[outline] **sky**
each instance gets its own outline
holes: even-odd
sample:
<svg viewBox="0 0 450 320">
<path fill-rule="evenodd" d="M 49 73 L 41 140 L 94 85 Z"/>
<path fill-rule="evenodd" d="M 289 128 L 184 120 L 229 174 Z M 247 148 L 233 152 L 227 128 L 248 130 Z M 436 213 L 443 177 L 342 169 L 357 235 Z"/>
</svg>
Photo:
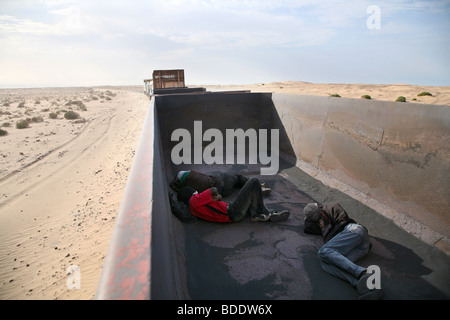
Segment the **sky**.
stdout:
<svg viewBox="0 0 450 320">
<path fill-rule="evenodd" d="M 250 84 L 277 81 L 302 81 L 318 83 L 404 84 L 450 86 L 450 1 L 364 0 L 360 1 L 310 0 L 137 0 L 122 1 L 74 0 L 0 0 L 0 88 L 114 85 L 143 85 L 143 79 L 151 78 L 153 70 L 166 69 L 185 69 L 186 84 Z"/>
</svg>

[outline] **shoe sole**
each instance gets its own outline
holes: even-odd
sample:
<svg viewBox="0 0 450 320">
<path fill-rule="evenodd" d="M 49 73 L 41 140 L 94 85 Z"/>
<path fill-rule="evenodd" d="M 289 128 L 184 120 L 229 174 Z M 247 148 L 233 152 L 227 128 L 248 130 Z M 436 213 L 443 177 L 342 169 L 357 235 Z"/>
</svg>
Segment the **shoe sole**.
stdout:
<svg viewBox="0 0 450 320">
<path fill-rule="evenodd" d="M 250 219 L 252 220 L 250 221 L 257 222 L 264 222 L 269 221 L 269 217 L 265 219 L 258 217 L 254 217 Z"/>
<path fill-rule="evenodd" d="M 288 211 L 283 211 L 278 214 L 272 214 L 269 219 L 272 222 L 276 222 L 286 220 L 290 216 L 290 212 Z"/>
</svg>

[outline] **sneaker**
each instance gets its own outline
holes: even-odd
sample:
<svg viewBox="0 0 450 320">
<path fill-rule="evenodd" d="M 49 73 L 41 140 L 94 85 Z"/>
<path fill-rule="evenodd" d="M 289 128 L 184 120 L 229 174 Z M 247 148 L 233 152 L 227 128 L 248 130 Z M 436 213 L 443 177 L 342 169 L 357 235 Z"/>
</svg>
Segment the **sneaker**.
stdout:
<svg viewBox="0 0 450 320">
<path fill-rule="evenodd" d="M 377 300 L 381 299 L 382 294 L 382 290 L 380 289 L 369 289 L 367 286 L 367 282 L 368 278 L 372 275 L 365 273 L 359 280 L 357 284 L 357 291 L 359 294 L 358 300 Z"/>
<path fill-rule="evenodd" d="M 272 188 L 266 187 L 261 187 L 263 197 L 264 196 L 268 196 L 270 195 L 272 190 L 270 189 Z"/>
<path fill-rule="evenodd" d="M 270 214 L 269 220 L 272 222 L 276 222 L 286 220 L 290 216 L 290 212 L 286 210 L 284 210 L 280 212 L 274 211 L 274 212 Z"/>
<path fill-rule="evenodd" d="M 264 222 L 268 221 L 271 215 L 272 214 L 259 214 L 251 218 L 251 221 L 258 222 Z"/>
<path fill-rule="evenodd" d="M 270 195 L 272 190 L 271 189 L 267 183 L 265 182 L 260 182 L 262 192 L 263 196 L 268 196 Z"/>
</svg>

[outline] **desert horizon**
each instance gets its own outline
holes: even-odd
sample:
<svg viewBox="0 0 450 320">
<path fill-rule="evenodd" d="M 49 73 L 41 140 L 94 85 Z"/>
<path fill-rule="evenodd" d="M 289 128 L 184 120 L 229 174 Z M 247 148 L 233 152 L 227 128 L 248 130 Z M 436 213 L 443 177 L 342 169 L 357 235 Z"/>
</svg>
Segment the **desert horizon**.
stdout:
<svg viewBox="0 0 450 320">
<path fill-rule="evenodd" d="M 404 96 L 407 102 L 425 103 L 432 104 L 450 105 L 450 99 L 446 98 L 450 90 L 450 86 L 442 85 L 420 85 L 405 83 L 378 83 L 374 84 L 354 83 L 340 83 L 314 82 L 295 80 L 287 80 L 285 81 L 278 81 L 243 84 L 198 84 L 196 83 L 186 84 L 187 87 L 204 87 L 208 91 L 237 90 L 250 90 L 256 92 L 277 92 L 297 94 L 329 96 L 336 95 L 345 98 L 362 98 L 367 95 L 369 99 L 387 101 L 395 101 L 399 96 Z M 16 91 L 25 90 L 59 90 L 95 88 L 107 90 L 109 88 L 125 88 L 137 91 L 143 90 L 143 84 L 135 84 L 113 85 L 104 84 L 102 85 L 85 85 L 63 86 L 48 86 L 0 87 L 0 94 L 7 94 L 8 90 Z"/>
</svg>

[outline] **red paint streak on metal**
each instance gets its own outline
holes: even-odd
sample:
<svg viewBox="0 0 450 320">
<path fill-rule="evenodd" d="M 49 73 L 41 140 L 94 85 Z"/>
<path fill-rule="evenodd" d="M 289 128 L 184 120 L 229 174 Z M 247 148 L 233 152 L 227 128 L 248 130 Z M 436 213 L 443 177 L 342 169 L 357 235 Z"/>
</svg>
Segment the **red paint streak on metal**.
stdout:
<svg viewBox="0 0 450 320">
<path fill-rule="evenodd" d="M 122 281 L 119 286 L 119 290 L 123 293 L 122 294 L 120 299 L 127 300 L 133 299 L 131 295 L 133 291 L 135 280 L 135 278 L 134 277 L 130 277 L 128 278 L 123 278 Z"/>
<path fill-rule="evenodd" d="M 139 239 L 135 238 L 134 237 L 131 241 L 131 242 L 126 251 L 129 254 L 122 260 L 121 265 L 121 267 L 128 266 L 129 266 L 130 261 L 135 260 L 133 259 L 139 258 L 144 251 L 145 248 L 149 248 L 145 244 L 145 243 L 141 244 Z"/>
</svg>

